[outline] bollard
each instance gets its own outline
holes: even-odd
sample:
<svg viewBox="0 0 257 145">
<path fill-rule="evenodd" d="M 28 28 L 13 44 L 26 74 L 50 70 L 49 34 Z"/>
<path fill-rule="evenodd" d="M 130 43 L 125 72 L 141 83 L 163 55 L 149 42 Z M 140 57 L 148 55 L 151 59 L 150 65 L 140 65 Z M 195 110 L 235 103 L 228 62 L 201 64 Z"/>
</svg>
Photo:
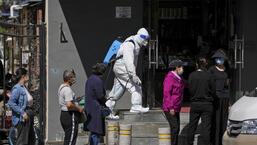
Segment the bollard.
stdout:
<svg viewBox="0 0 257 145">
<path fill-rule="evenodd" d="M 159 145 L 170 145 L 171 144 L 171 140 L 170 129 L 169 127 L 165 128 L 160 128 L 158 129 L 159 137 Z"/>
<path fill-rule="evenodd" d="M 133 125 L 129 124 L 120 124 L 120 128 L 119 139 L 119 145 L 131 145 L 131 126 Z"/>
<path fill-rule="evenodd" d="M 118 139 L 119 129 L 118 122 L 114 121 L 108 121 L 107 124 L 107 145 L 118 145 Z"/>
</svg>

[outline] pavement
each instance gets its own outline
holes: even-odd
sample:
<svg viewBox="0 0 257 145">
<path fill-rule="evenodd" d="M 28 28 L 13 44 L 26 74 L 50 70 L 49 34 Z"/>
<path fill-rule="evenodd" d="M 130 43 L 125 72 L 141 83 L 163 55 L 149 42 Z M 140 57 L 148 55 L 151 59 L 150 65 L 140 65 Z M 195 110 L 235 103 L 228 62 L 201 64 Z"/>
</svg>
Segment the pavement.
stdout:
<svg viewBox="0 0 257 145">
<path fill-rule="evenodd" d="M 121 120 L 120 118 L 119 123 L 126 124 L 132 124 L 131 143 L 131 145 L 157 145 L 159 144 L 158 139 L 158 128 L 163 127 L 169 127 L 168 123 L 162 111 L 157 109 L 158 110 L 151 110 L 150 112 L 143 114 L 139 114 L 131 113 L 128 111 L 121 111 L 120 114 Z M 184 113 L 180 113 L 181 122 L 180 126 L 181 130 L 181 134 L 179 138 L 179 145 L 185 145 L 186 143 L 186 136 L 184 136 L 184 132 L 185 132 L 184 128 L 189 122 L 189 114 L 186 110 Z M 80 126 L 79 133 L 79 135 L 77 139 L 77 145 L 88 145 L 88 140 L 89 132 L 86 132 L 82 131 L 82 126 Z M 198 145 L 198 138 L 199 134 L 195 134 L 195 140 L 194 145 Z M 54 142 L 47 144 L 50 145 L 62 145 L 62 142 Z M 106 142 L 106 135 L 105 137 L 105 144 Z"/>
</svg>

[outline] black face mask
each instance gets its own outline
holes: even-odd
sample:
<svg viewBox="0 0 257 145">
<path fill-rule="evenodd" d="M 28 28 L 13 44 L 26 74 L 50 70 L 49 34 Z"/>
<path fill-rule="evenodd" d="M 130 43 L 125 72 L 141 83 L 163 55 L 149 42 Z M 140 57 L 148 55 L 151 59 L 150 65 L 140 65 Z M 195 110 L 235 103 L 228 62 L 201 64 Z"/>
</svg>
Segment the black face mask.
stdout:
<svg viewBox="0 0 257 145">
<path fill-rule="evenodd" d="M 76 79 L 77 78 L 74 77 L 70 78 L 69 82 L 70 86 L 71 86 L 76 83 Z"/>
</svg>

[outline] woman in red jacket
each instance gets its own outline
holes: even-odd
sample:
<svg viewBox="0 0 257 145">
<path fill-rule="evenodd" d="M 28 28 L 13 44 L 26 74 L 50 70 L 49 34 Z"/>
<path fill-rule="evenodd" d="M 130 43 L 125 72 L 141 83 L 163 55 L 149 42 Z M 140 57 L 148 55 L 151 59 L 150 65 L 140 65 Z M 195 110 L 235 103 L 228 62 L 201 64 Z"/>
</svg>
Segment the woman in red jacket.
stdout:
<svg viewBox="0 0 257 145">
<path fill-rule="evenodd" d="M 178 136 L 180 129 L 180 118 L 179 113 L 181 109 L 182 99 L 183 101 L 184 84 L 185 84 L 183 79 L 181 76 L 183 73 L 183 66 L 185 66 L 185 63 L 180 60 L 174 60 L 169 64 L 169 68 L 171 69 L 166 76 L 163 83 L 163 105 L 162 107 L 166 117 L 169 123 L 171 131 L 172 143 L 170 144 L 175 145 L 179 144 L 178 143 Z"/>
</svg>

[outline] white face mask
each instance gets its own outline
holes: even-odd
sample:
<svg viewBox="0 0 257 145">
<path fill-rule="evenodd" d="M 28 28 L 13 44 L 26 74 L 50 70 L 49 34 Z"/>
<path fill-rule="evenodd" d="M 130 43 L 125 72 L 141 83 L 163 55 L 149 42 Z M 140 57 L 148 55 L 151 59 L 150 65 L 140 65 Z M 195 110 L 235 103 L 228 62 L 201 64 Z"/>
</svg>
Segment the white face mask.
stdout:
<svg viewBox="0 0 257 145">
<path fill-rule="evenodd" d="M 216 64 L 221 65 L 223 65 L 225 60 L 222 58 L 216 58 L 215 60 Z"/>
<path fill-rule="evenodd" d="M 146 47 L 148 44 L 149 36 L 145 36 L 142 38 L 143 35 L 136 35 L 136 37 L 135 38 L 139 45 L 142 46 Z"/>
<path fill-rule="evenodd" d="M 144 44 L 142 45 L 146 47 L 148 45 L 148 41 L 146 40 L 145 41 L 144 40 L 142 44 Z"/>
</svg>

